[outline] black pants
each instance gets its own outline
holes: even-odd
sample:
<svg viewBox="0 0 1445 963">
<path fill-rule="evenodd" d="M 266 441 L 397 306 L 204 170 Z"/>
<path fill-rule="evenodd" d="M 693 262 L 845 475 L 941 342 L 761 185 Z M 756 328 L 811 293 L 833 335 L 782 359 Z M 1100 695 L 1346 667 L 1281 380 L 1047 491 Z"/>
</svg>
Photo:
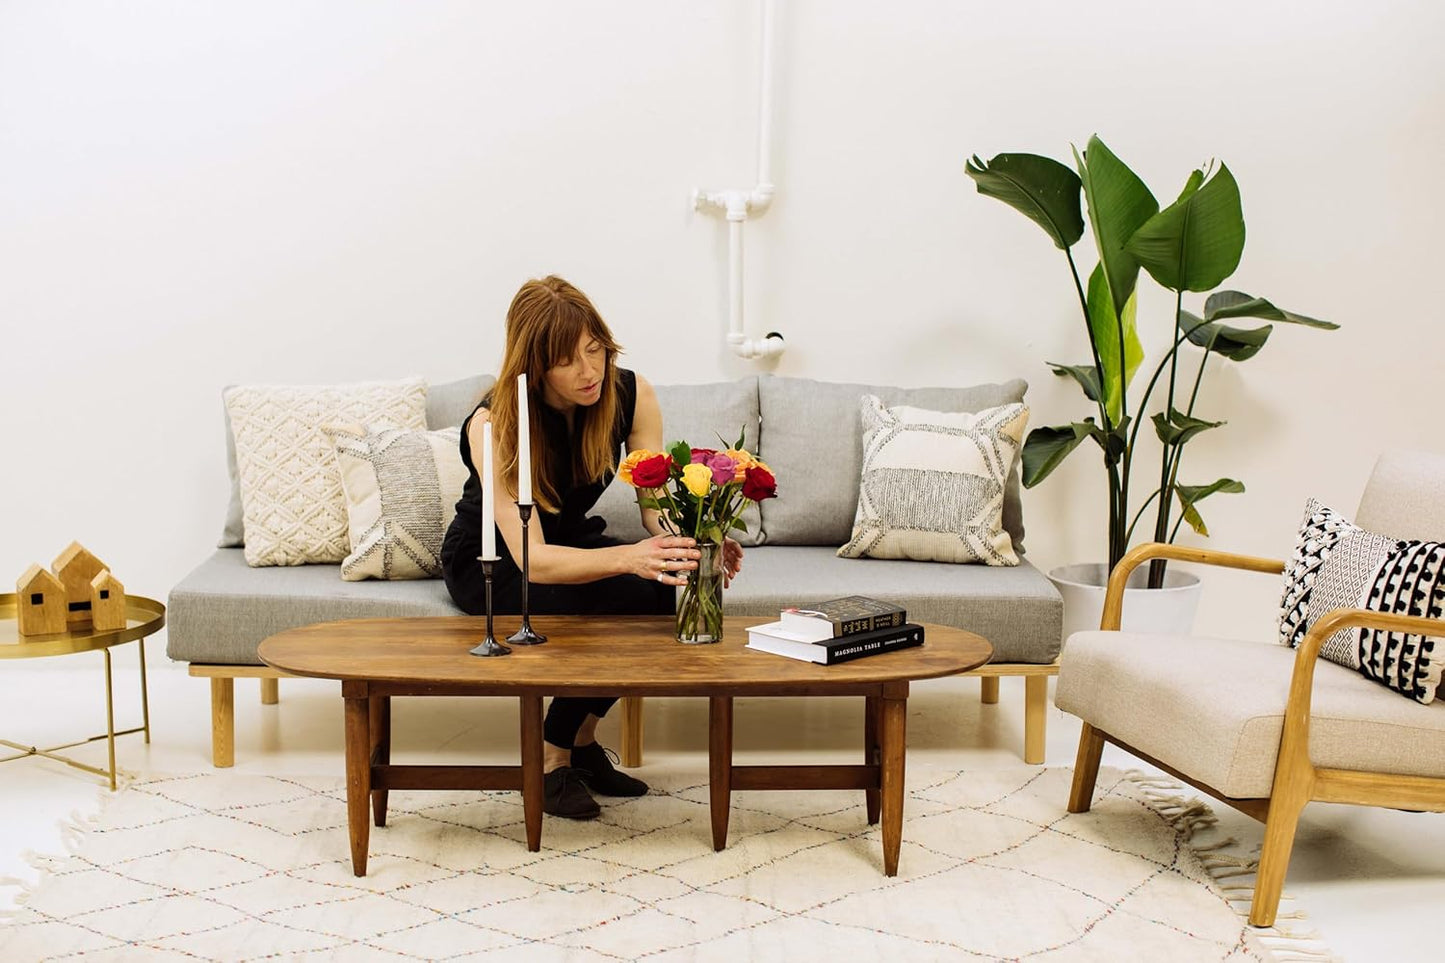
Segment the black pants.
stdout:
<svg viewBox="0 0 1445 963">
<path fill-rule="evenodd" d="M 672 614 L 676 608 L 674 587 L 632 575 L 621 575 L 579 584 L 530 584 L 528 598 L 530 614 L 607 615 Z M 485 580 L 481 564 L 475 559 L 480 553 L 479 538 L 471 537 L 455 523 L 447 534 L 442 551 L 443 575 L 452 598 L 467 615 L 485 614 Z M 544 741 L 559 748 L 572 749 L 578 731 L 588 714 L 602 718 L 616 701 L 615 697 L 579 698 L 553 697 L 544 720 Z M 520 614 L 522 574 L 503 541 L 497 540 L 500 557 L 493 570 L 493 612 L 499 614 Z M 580 548 L 602 548 L 624 543 L 599 532 L 591 533 L 565 544 Z"/>
</svg>

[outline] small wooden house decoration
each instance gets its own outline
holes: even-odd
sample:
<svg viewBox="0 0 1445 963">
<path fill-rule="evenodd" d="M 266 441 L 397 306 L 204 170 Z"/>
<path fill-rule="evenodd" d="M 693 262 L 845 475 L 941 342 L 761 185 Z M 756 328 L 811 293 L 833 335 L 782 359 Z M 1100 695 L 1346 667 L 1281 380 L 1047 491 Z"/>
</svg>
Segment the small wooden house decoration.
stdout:
<svg viewBox="0 0 1445 963">
<path fill-rule="evenodd" d="M 21 635 L 38 635 L 64 632 L 67 628 L 68 598 L 62 582 L 55 575 L 36 564 L 31 564 L 16 582 L 16 595 L 18 630 Z"/>
<path fill-rule="evenodd" d="M 108 569 L 103 569 L 90 581 L 90 594 L 92 626 L 95 631 L 106 631 L 124 629 L 126 625 L 126 604 L 124 586 Z"/>
<path fill-rule="evenodd" d="M 67 619 L 70 624 L 87 623 L 91 621 L 91 582 L 106 566 L 78 542 L 73 542 L 52 562 L 52 570 L 62 583 L 67 596 L 68 608 Z"/>
</svg>

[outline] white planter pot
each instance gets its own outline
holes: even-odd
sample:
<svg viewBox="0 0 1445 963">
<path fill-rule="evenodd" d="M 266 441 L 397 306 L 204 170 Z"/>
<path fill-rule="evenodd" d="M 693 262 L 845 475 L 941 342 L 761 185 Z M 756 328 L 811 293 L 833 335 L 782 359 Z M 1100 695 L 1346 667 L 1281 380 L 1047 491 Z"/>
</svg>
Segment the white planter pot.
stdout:
<svg viewBox="0 0 1445 963">
<path fill-rule="evenodd" d="M 1192 630 L 1201 590 L 1199 578 L 1172 565 L 1167 568 L 1163 587 L 1156 589 L 1147 588 L 1149 564 L 1145 562 L 1133 572 L 1126 587 L 1121 626 L 1122 631 L 1179 634 L 1189 634 Z M 1064 600 L 1063 638 L 1067 639 L 1073 632 L 1099 629 L 1106 591 L 1108 567 L 1101 563 L 1083 563 L 1057 567 L 1047 574 L 1060 592 Z"/>
</svg>

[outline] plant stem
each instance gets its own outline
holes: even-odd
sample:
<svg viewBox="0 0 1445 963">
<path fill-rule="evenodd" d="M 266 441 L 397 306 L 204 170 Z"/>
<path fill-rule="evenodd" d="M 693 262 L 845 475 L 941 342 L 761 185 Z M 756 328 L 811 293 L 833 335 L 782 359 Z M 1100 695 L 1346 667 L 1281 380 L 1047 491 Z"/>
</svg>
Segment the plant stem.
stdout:
<svg viewBox="0 0 1445 963">
<path fill-rule="evenodd" d="M 1111 453 L 1106 440 L 1103 449 L 1103 457 L 1108 475 L 1109 527 L 1108 543 L 1110 569 L 1122 556 L 1122 519 L 1127 511 L 1127 491 L 1122 490 L 1118 467 L 1118 458 Z M 1086 294 L 1083 288 L 1070 248 L 1064 249 L 1081 308 L 1087 332 L 1099 390 L 1096 400 L 1100 422 L 1106 439 L 1111 435 L 1114 426 L 1107 409 L 1104 370 L 1091 322 Z"/>
<path fill-rule="evenodd" d="M 1178 444 L 1165 444 L 1161 456 L 1160 493 L 1154 541 L 1163 542 L 1168 540 L 1168 528 L 1173 480 L 1177 475 L 1177 453 L 1179 448 Z M 1177 341 L 1169 354 L 1170 368 L 1166 413 L 1166 417 L 1172 425 L 1177 378 L 1178 356 L 1181 343 Z M 1166 564 L 1161 558 L 1150 563 L 1148 587 L 1157 588 L 1162 586 Z M 1176 291 L 1176 303 L 1175 320 L 1177 330 L 1181 319 L 1182 307 L 1182 287 Z"/>
</svg>

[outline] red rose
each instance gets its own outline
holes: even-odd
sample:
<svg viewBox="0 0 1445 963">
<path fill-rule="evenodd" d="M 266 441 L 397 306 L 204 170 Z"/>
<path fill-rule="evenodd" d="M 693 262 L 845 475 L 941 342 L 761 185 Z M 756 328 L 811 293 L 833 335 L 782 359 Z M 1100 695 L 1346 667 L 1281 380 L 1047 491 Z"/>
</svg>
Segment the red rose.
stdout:
<svg viewBox="0 0 1445 963">
<path fill-rule="evenodd" d="M 707 459 L 717 453 L 715 449 L 694 447 L 690 449 L 692 454 L 691 459 L 691 463 L 705 463 Z"/>
<path fill-rule="evenodd" d="M 758 465 L 753 465 L 746 469 L 742 491 L 745 497 L 756 502 L 776 497 L 776 483 L 773 474 L 768 470 Z"/>
<path fill-rule="evenodd" d="M 671 456 L 664 454 L 659 454 L 641 461 L 632 467 L 632 474 L 633 484 L 640 488 L 655 488 L 664 485 L 669 477 L 672 464 Z"/>
</svg>

